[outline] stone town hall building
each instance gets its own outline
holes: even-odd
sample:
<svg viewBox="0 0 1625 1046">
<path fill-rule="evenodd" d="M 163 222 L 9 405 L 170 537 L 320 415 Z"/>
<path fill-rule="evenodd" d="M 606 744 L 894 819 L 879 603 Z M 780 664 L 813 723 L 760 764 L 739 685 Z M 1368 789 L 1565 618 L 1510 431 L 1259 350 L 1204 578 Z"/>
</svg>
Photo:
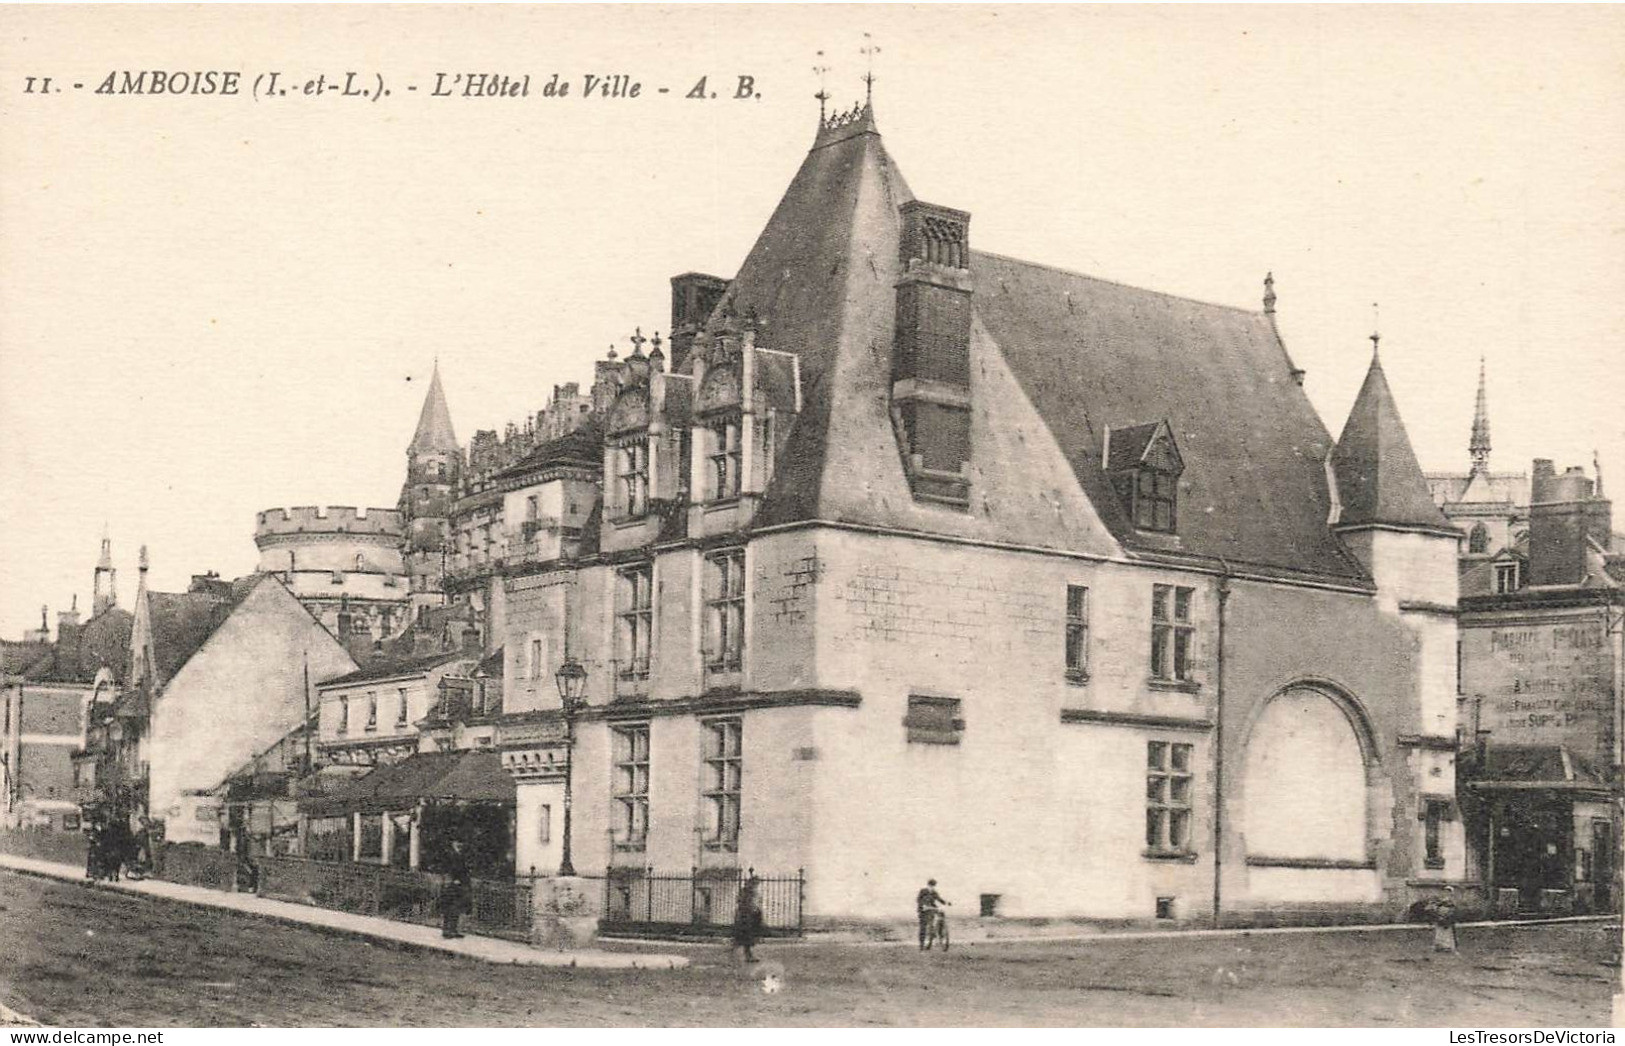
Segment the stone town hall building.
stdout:
<svg viewBox="0 0 1625 1046">
<path fill-rule="evenodd" d="M 524 450 L 469 478 L 433 389 L 418 430 L 447 445 L 416 448 L 404 507 L 411 599 L 474 604 L 487 653 L 501 650 L 502 701 L 468 734 L 497 753 L 517 782 L 516 865 L 556 867 L 562 842 L 564 735 L 554 672 L 569 657 L 590 673 L 573 751 L 573 858 L 580 871 L 805 871 L 809 918 L 898 917 L 928 875 L 956 902 L 1002 915 L 1193 919 L 1265 909 L 1391 909 L 1466 873 L 1455 795 L 1457 535 L 1434 505 L 1377 357 L 1336 441 L 1313 410 L 1275 325 L 1273 289 L 1260 312 L 1196 302 L 972 249 L 969 213 L 916 200 L 865 107 L 821 123 L 811 150 L 732 281 L 689 274 L 675 279 L 670 340 L 599 364 L 590 396 L 571 391 L 551 433 L 525 426 Z"/>
</svg>

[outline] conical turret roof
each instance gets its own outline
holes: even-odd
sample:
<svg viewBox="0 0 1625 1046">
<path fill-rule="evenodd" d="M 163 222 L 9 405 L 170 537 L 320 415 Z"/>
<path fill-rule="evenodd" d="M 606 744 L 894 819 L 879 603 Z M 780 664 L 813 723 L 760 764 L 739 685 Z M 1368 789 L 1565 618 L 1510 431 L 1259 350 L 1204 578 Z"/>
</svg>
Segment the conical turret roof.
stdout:
<svg viewBox="0 0 1625 1046">
<path fill-rule="evenodd" d="M 1447 521 L 1433 500 L 1378 357 L 1374 352 L 1368 373 L 1331 457 L 1342 508 L 1339 523 L 1344 526 L 1379 524 L 1450 529 Z"/>
<path fill-rule="evenodd" d="M 413 453 L 432 452 L 457 453 L 458 446 L 436 363 L 432 376 L 430 387 L 426 396 L 414 436 L 408 449 Z"/>
</svg>

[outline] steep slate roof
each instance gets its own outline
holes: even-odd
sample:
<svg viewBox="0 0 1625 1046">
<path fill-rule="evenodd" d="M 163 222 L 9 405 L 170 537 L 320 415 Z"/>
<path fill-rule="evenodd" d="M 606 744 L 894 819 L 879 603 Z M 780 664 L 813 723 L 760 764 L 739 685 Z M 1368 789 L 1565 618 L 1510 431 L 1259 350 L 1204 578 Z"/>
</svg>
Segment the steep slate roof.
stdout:
<svg viewBox="0 0 1625 1046">
<path fill-rule="evenodd" d="M 461 659 L 470 659 L 466 652 L 454 651 L 413 658 L 385 658 L 369 664 L 355 671 L 337 677 L 319 681 L 318 686 L 322 688 L 346 684 L 425 673 L 443 664 Z"/>
<path fill-rule="evenodd" d="M 38 661 L 24 673 L 28 681 L 91 683 L 103 667 L 110 668 L 116 681 L 122 682 L 129 668 L 129 642 L 133 618 L 130 612 L 118 607 L 112 607 L 88 619 L 79 630 L 76 642 L 55 644 L 47 658 Z"/>
<path fill-rule="evenodd" d="M 19 674 L 41 662 L 51 654 L 53 646 L 43 643 L 0 640 L 0 673 L 7 675 Z"/>
<path fill-rule="evenodd" d="M 325 798 L 302 800 L 299 805 L 302 812 L 320 815 L 352 810 L 377 811 L 396 809 L 420 799 L 432 799 L 480 802 L 513 803 L 516 799 L 516 786 L 511 776 L 502 768 L 500 758 L 495 752 L 462 751 L 413 754 L 397 763 L 384 765 L 337 788 Z"/>
<path fill-rule="evenodd" d="M 819 518 L 1075 551 L 1216 557 L 1267 571 L 1308 574 L 1365 586 L 1364 573 L 1327 526 L 1330 504 L 1323 463 L 1332 441 L 1292 374 L 1290 361 L 1266 315 L 1159 294 L 973 250 L 971 511 L 954 512 L 913 502 L 888 413 L 902 203 L 913 199 L 866 110 L 856 122 L 821 132 L 727 293 L 736 315 L 752 309 L 765 321 L 758 345 L 800 354 L 805 401 L 757 517 L 758 528 Z M 1101 467 L 1103 432 L 1167 420 L 1184 459 L 1177 539 L 1136 533 Z"/>
<path fill-rule="evenodd" d="M 1374 354 L 1366 377 L 1332 456 L 1342 510 L 1339 525 L 1381 524 L 1449 529 L 1450 525 L 1436 505 L 1409 440 L 1378 357 Z"/>
<path fill-rule="evenodd" d="M 561 466 L 576 466 L 586 468 L 600 468 L 603 460 L 603 432 L 594 424 L 585 424 L 572 432 L 538 446 L 517 462 L 497 472 L 495 476 L 504 477 Z"/>
<path fill-rule="evenodd" d="M 456 454 L 459 450 L 436 363 L 433 371 L 430 387 L 426 395 L 416 430 L 409 449 L 414 452 L 433 451 Z"/>
</svg>

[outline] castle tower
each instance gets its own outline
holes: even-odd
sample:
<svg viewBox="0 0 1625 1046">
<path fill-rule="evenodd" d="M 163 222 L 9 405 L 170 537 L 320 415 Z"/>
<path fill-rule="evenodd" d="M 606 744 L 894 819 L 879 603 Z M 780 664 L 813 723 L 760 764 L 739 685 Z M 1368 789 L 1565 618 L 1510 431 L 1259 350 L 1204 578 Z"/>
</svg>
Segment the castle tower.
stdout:
<svg viewBox="0 0 1625 1046">
<path fill-rule="evenodd" d="M 1489 468 L 1489 459 L 1491 447 L 1489 422 L 1487 412 L 1487 404 L 1484 361 L 1481 356 L 1481 362 L 1474 417 L 1469 447 L 1473 473 L 1487 473 Z"/>
<path fill-rule="evenodd" d="M 116 572 L 112 565 L 110 546 L 110 538 L 104 534 L 101 541 L 100 556 L 94 572 L 92 616 L 96 616 L 117 605 L 116 582 Z"/>
<path fill-rule="evenodd" d="M 1374 348 L 1369 371 L 1330 459 L 1339 507 L 1334 529 L 1376 582 L 1378 603 L 1406 623 L 1416 636 L 1422 701 L 1416 710 L 1418 733 L 1441 738 L 1454 737 L 1456 680 L 1455 611 L 1459 595 L 1457 557 L 1461 537 L 1432 499 L 1376 351 L 1377 336 L 1372 336 Z"/>
<path fill-rule="evenodd" d="M 408 467 L 399 502 L 403 531 L 403 556 L 409 578 L 410 613 L 415 618 L 420 608 L 443 605 L 445 560 L 449 545 L 449 515 L 462 462 L 436 363 L 413 439 L 407 449 Z"/>
</svg>

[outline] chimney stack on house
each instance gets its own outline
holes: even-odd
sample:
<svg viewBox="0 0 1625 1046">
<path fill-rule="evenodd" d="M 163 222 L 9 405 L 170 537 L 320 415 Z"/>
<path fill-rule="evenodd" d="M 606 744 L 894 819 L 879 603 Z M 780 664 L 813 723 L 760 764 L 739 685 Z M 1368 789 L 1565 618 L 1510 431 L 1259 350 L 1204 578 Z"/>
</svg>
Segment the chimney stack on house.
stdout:
<svg viewBox="0 0 1625 1046">
<path fill-rule="evenodd" d="M 1611 503 L 1596 493 L 1594 483 L 1578 465 L 1558 475 L 1549 459 L 1537 459 L 1533 462 L 1529 527 L 1529 583 L 1533 586 L 1570 586 L 1583 584 L 1591 570 L 1590 563 L 1593 553 L 1604 555 L 1609 545 L 1612 526 Z"/>
<path fill-rule="evenodd" d="M 683 373 L 686 360 L 696 335 L 703 327 L 728 288 L 728 281 L 719 277 L 695 272 L 689 272 L 671 278 L 672 297 L 668 364 L 672 373 Z"/>
</svg>

